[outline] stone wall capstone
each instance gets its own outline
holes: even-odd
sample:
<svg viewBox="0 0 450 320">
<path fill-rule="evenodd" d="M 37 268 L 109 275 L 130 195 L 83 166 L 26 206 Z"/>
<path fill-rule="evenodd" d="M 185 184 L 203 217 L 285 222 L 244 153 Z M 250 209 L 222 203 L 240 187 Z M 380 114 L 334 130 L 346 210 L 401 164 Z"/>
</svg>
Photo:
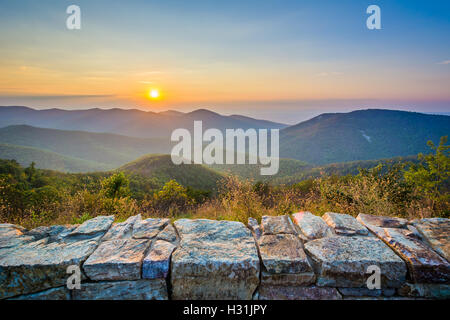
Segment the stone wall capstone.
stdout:
<svg viewBox="0 0 450 320">
<path fill-rule="evenodd" d="M 31 230 L 11 224 L 0 224 L 0 299 L 29 300 L 101 300 L 238 299 L 283 300 L 328 299 L 450 299 L 450 220 L 441 218 L 422 219 L 410 221 L 400 218 L 360 214 L 356 219 L 350 215 L 330 212 L 321 217 L 308 212 L 300 212 L 289 216 L 263 216 L 260 223 L 251 217 L 246 225 L 233 221 L 226 221 L 181 219 L 171 223 L 169 219 L 142 219 L 141 215 L 134 216 L 121 223 L 113 223 L 114 217 L 100 216 L 78 225 L 68 225 L 41 227 Z M 68 267 L 80 268 L 81 289 L 66 287 L 69 278 Z M 371 266 L 380 269 L 380 288 L 367 287 Z"/>
</svg>

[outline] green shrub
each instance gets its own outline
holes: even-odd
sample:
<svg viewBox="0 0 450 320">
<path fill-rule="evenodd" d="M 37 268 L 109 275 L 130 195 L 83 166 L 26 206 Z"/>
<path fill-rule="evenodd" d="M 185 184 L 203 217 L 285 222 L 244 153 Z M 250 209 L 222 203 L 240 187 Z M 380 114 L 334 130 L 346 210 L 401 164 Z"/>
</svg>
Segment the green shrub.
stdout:
<svg viewBox="0 0 450 320">
<path fill-rule="evenodd" d="M 176 212 L 182 212 L 195 203 L 195 199 L 188 195 L 188 189 L 178 183 L 174 180 L 168 181 L 159 192 L 154 193 L 152 201 L 152 208 L 161 211 L 167 211 L 167 216 L 172 216 Z"/>
<path fill-rule="evenodd" d="M 101 192 L 108 198 L 119 198 L 124 197 L 129 195 L 130 191 L 129 186 L 130 182 L 123 172 L 119 172 L 109 177 L 104 179 L 101 183 L 102 188 Z"/>
</svg>

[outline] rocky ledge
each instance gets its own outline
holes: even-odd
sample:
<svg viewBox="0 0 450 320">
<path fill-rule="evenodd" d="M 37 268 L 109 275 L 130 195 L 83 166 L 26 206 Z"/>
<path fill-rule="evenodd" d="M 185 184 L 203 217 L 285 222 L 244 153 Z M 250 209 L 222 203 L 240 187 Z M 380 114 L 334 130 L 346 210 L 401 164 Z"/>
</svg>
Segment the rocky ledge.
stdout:
<svg viewBox="0 0 450 320">
<path fill-rule="evenodd" d="M 399 218 L 360 214 L 356 219 L 349 215 L 329 212 L 320 217 L 304 211 L 288 216 L 264 216 L 260 223 L 250 217 L 247 226 L 239 222 L 183 219 L 171 223 L 168 219 L 144 219 L 139 215 L 120 223 L 113 223 L 114 217 L 100 216 L 78 225 L 41 227 L 31 230 L 10 224 L 0 224 L 0 299 L 59 300 L 119 299 L 123 300 L 180 299 L 362 299 L 450 299 L 450 219 L 437 218 L 409 221 Z M 81 284 L 79 288 L 73 286 L 75 275 Z"/>
</svg>

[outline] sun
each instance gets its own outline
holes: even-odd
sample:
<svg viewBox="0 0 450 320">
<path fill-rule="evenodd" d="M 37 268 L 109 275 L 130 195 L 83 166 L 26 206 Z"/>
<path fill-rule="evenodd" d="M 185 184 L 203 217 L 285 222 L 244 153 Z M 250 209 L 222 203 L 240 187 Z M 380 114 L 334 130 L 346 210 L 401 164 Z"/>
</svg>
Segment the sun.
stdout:
<svg viewBox="0 0 450 320">
<path fill-rule="evenodd" d="M 151 89 L 149 92 L 149 97 L 152 99 L 158 99 L 160 96 L 159 90 L 155 89 Z"/>
</svg>

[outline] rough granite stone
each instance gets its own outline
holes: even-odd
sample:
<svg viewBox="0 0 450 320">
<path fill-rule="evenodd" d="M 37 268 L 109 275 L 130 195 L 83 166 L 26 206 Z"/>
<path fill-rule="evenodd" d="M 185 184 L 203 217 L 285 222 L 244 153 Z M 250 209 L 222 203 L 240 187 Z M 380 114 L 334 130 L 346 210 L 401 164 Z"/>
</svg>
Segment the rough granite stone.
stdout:
<svg viewBox="0 0 450 320">
<path fill-rule="evenodd" d="M 67 276 L 66 270 L 68 266 L 73 265 L 81 266 L 82 262 L 85 261 L 96 248 L 98 244 L 98 240 L 84 240 L 73 242 L 55 242 L 49 243 L 47 238 L 25 244 L 25 245 L 8 249 L 8 252 L 3 252 L 0 256 L 0 299 L 20 295 L 39 292 L 49 288 L 62 286 L 66 284 Z"/>
<path fill-rule="evenodd" d="M 394 217 L 380 216 L 365 214 L 360 213 L 357 217 L 356 219 L 361 223 L 367 227 L 369 225 L 377 227 L 386 228 L 405 228 L 408 222 L 406 219 Z"/>
<path fill-rule="evenodd" d="M 349 236 L 356 235 L 368 235 L 368 230 L 352 216 L 347 214 L 343 214 L 331 212 L 326 212 L 322 217 L 325 222 L 332 228 L 333 228 L 336 234 L 341 235 L 345 235 Z"/>
<path fill-rule="evenodd" d="M 113 217 L 98 217 L 87 221 L 81 225 L 46 226 L 28 230 L 12 224 L 0 224 L 0 299 L 19 300 L 66 300 L 71 298 L 83 300 L 133 300 L 168 299 L 167 281 L 169 281 L 173 299 L 272 299 L 276 300 L 333 299 L 384 300 L 407 299 L 450 299 L 450 264 L 448 260 L 450 219 L 435 218 L 416 220 L 409 223 L 404 219 L 360 214 L 356 219 L 372 232 L 369 236 L 361 235 L 361 225 L 351 216 L 332 213 L 324 214 L 324 220 L 307 212 L 293 214 L 294 224 L 287 216 L 263 217 L 261 226 L 255 219 L 249 219 L 248 229 L 240 222 L 184 219 L 176 221 L 174 227 L 168 219 L 142 219 L 140 215 L 131 217 L 125 222 L 113 224 Z M 78 265 L 83 269 L 81 290 L 68 290 L 65 285 L 68 278 L 67 266 Z M 373 264 L 381 268 L 382 290 L 371 290 L 366 287 L 369 276 L 366 269 Z M 406 283 L 407 269 L 410 277 Z M 308 240 L 304 246 L 302 239 Z"/>
<path fill-rule="evenodd" d="M 2 234 L 3 230 L 2 230 L 3 228 L 8 229 L 13 229 L 21 231 L 21 233 L 23 233 L 27 232 L 27 229 L 21 226 L 7 223 L 3 223 L 5 224 L 0 224 L 0 234 Z"/>
<path fill-rule="evenodd" d="M 402 296 L 411 297 L 419 297 L 437 299 L 450 299 L 450 284 L 424 284 L 406 283 L 398 290 L 398 294 Z"/>
<path fill-rule="evenodd" d="M 312 259 L 316 273 L 318 277 L 316 284 L 320 286 L 347 287 L 364 287 L 370 274 L 366 274 L 368 266 L 377 265 L 381 270 L 381 280 L 382 288 L 391 287 L 399 287 L 405 281 L 406 273 L 406 266 L 402 259 L 395 254 L 389 247 L 380 240 L 374 237 L 354 236 L 355 237 L 339 236 L 334 236 L 310 241 L 305 244 L 305 250 Z"/>
<path fill-rule="evenodd" d="M 261 282 L 260 286 L 307 286 L 314 283 L 316 279 L 314 272 L 309 272 L 293 274 L 275 274 L 263 271 L 261 273 Z"/>
<path fill-rule="evenodd" d="M 130 239 L 132 236 L 134 224 L 142 219 L 140 215 L 136 215 L 129 218 L 124 222 L 120 223 L 114 223 L 108 231 L 101 240 L 104 241 L 116 240 L 121 239 Z"/>
<path fill-rule="evenodd" d="M 410 231 L 410 235 L 408 236 L 414 237 L 423 242 L 427 243 L 426 238 L 425 240 L 423 236 L 413 225 L 409 224 L 408 224 L 406 228 Z M 430 245 L 429 242 L 428 244 Z"/>
<path fill-rule="evenodd" d="M 411 278 L 415 283 L 448 283 L 450 280 L 450 264 L 443 258 L 426 245 L 414 237 L 410 236 L 411 232 L 409 230 L 394 228 L 383 228 L 384 233 L 378 232 L 378 235 L 407 262 L 408 267 Z"/>
<path fill-rule="evenodd" d="M 336 288 L 319 287 L 315 286 L 308 287 L 292 286 L 267 286 L 259 289 L 257 296 L 259 300 L 338 300 L 342 299 L 342 297 Z"/>
<path fill-rule="evenodd" d="M 440 218 L 428 218 L 414 221 L 413 225 L 421 235 L 425 242 L 435 250 L 435 251 L 449 262 L 450 262 L 450 219 Z"/>
<path fill-rule="evenodd" d="M 247 225 L 248 227 L 252 232 L 255 238 L 255 239 L 259 239 L 262 235 L 263 232 L 261 227 L 260 225 L 255 218 L 250 217 L 249 219 L 248 217 L 248 223 Z"/>
<path fill-rule="evenodd" d="M 408 300 L 408 301 L 412 300 L 416 301 L 417 300 L 426 300 L 428 299 L 421 298 L 401 297 L 397 296 L 387 297 L 382 296 L 374 297 L 369 297 L 363 296 L 359 297 L 351 296 L 343 296 L 343 300 L 356 300 L 361 301 L 359 300 L 379 301 L 391 301 Z"/>
<path fill-rule="evenodd" d="M 215 221 L 203 219 L 198 220 L 182 219 L 175 222 L 175 226 L 181 239 L 179 246 L 172 255 L 171 272 L 172 298 L 177 300 L 188 299 L 251 299 L 253 294 L 259 283 L 260 264 L 255 241 L 250 231 L 242 223 L 233 221 Z"/>
<path fill-rule="evenodd" d="M 378 289 L 358 288 L 338 288 L 339 292 L 345 297 L 351 296 L 358 297 L 372 297 L 385 296 L 389 297 L 395 295 L 396 291 L 396 289 L 392 288 Z"/>
<path fill-rule="evenodd" d="M 157 279 L 153 280 L 122 281 L 91 283 L 83 283 L 80 290 L 73 290 L 72 295 L 74 300 L 167 300 L 168 296 L 166 283 L 164 279 Z"/>
<path fill-rule="evenodd" d="M 170 219 L 161 219 L 149 218 L 149 219 L 137 221 L 134 225 L 132 237 L 135 239 L 153 239 L 170 223 Z"/>
<path fill-rule="evenodd" d="M 316 216 L 309 212 L 300 212 L 293 214 L 293 219 L 294 223 L 298 226 L 301 232 L 308 240 L 312 240 L 330 236 L 334 235 L 333 234 L 331 228 L 327 224 L 321 217 Z"/>
<path fill-rule="evenodd" d="M 298 273 L 311 272 L 312 268 L 303 249 L 302 242 L 296 235 L 290 234 L 270 234 L 268 235 L 262 235 L 257 242 L 262 262 L 266 270 L 271 273 Z"/>
<path fill-rule="evenodd" d="M 114 220 L 114 216 L 99 216 L 92 219 L 88 220 L 79 226 L 68 235 L 68 237 L 79 236 L 87 236 L 94 235 L 100 233 L 105 233 L 111 226 Z"/>
<path fill-rule="evenodd" d="M 261 220 L 261 227 L 264 235 L 285 234 L 296 234 L 294 227 L 292 222 L 288 216 L 263 216 Z"/>
<path fill-rule="evenodd" d="M 9 300 L 48 300 L 52 301 L 65 300 L 69 300 L 71 299 L 69 290 L 65 287 L 61 287 L 57 288 L 54 288 L 40 292 L 32 294 L 27 295 L 23 295 L 16 297 L 8 299 Z"/>
<path fill-rule="evenodd" d="M 10 224 L 0 224 L 0 250 L 3 249 L 23 245 L 30 242 L 35 240 L 33 236 L 25 235 L 26 229 L 22 228 L 22 227 Z M 0 253 L 1 255 L 1 250 Z"/>
<path fill-rule="evenodd" d="M 150 245 L 150 241 L 146 240 L 122 239 L 120 240 L 114 240 L 103 242 L 87 260 L 83 265 L 84 273 L 92 280 L 98 281 L 103 280 L 137 280 L 141 278 L 141 272 L 142 262 L 146 251 Z"/>
<path fill-rule="evenodd" d="M 169 242 L 162 240 L 156 240 L 152 245 L 149 254 L 145 257 L 143 261 L 142 272 L 142 278 L 147 279 L 157 279 L 161 278 L 165 279 L 169 273 L 170 263 L 171 256 L 176 247 L 175 245 Z"/>
<path fill-rule="evenodd" d="M 40 240 L 44 238 L 49 238 L 49 242 L 58 241 L 62 239 L 69 234 L 76 228 L 75 226 L 65 225 L 55 225 L 53 226 L 42 226 L 34 229 L 27 232 L 26 233 L 27 236 L 31 236 L 36 240 Z"/>
<path fill-rule="evenodd" d="M 171 243 L 175 245 L 177 245 L 179 241 L 176 231 L 172 224 L 169 223 L 157 236 L 156 239 L 159 240 L 163 240 Z"/>
</svg>

